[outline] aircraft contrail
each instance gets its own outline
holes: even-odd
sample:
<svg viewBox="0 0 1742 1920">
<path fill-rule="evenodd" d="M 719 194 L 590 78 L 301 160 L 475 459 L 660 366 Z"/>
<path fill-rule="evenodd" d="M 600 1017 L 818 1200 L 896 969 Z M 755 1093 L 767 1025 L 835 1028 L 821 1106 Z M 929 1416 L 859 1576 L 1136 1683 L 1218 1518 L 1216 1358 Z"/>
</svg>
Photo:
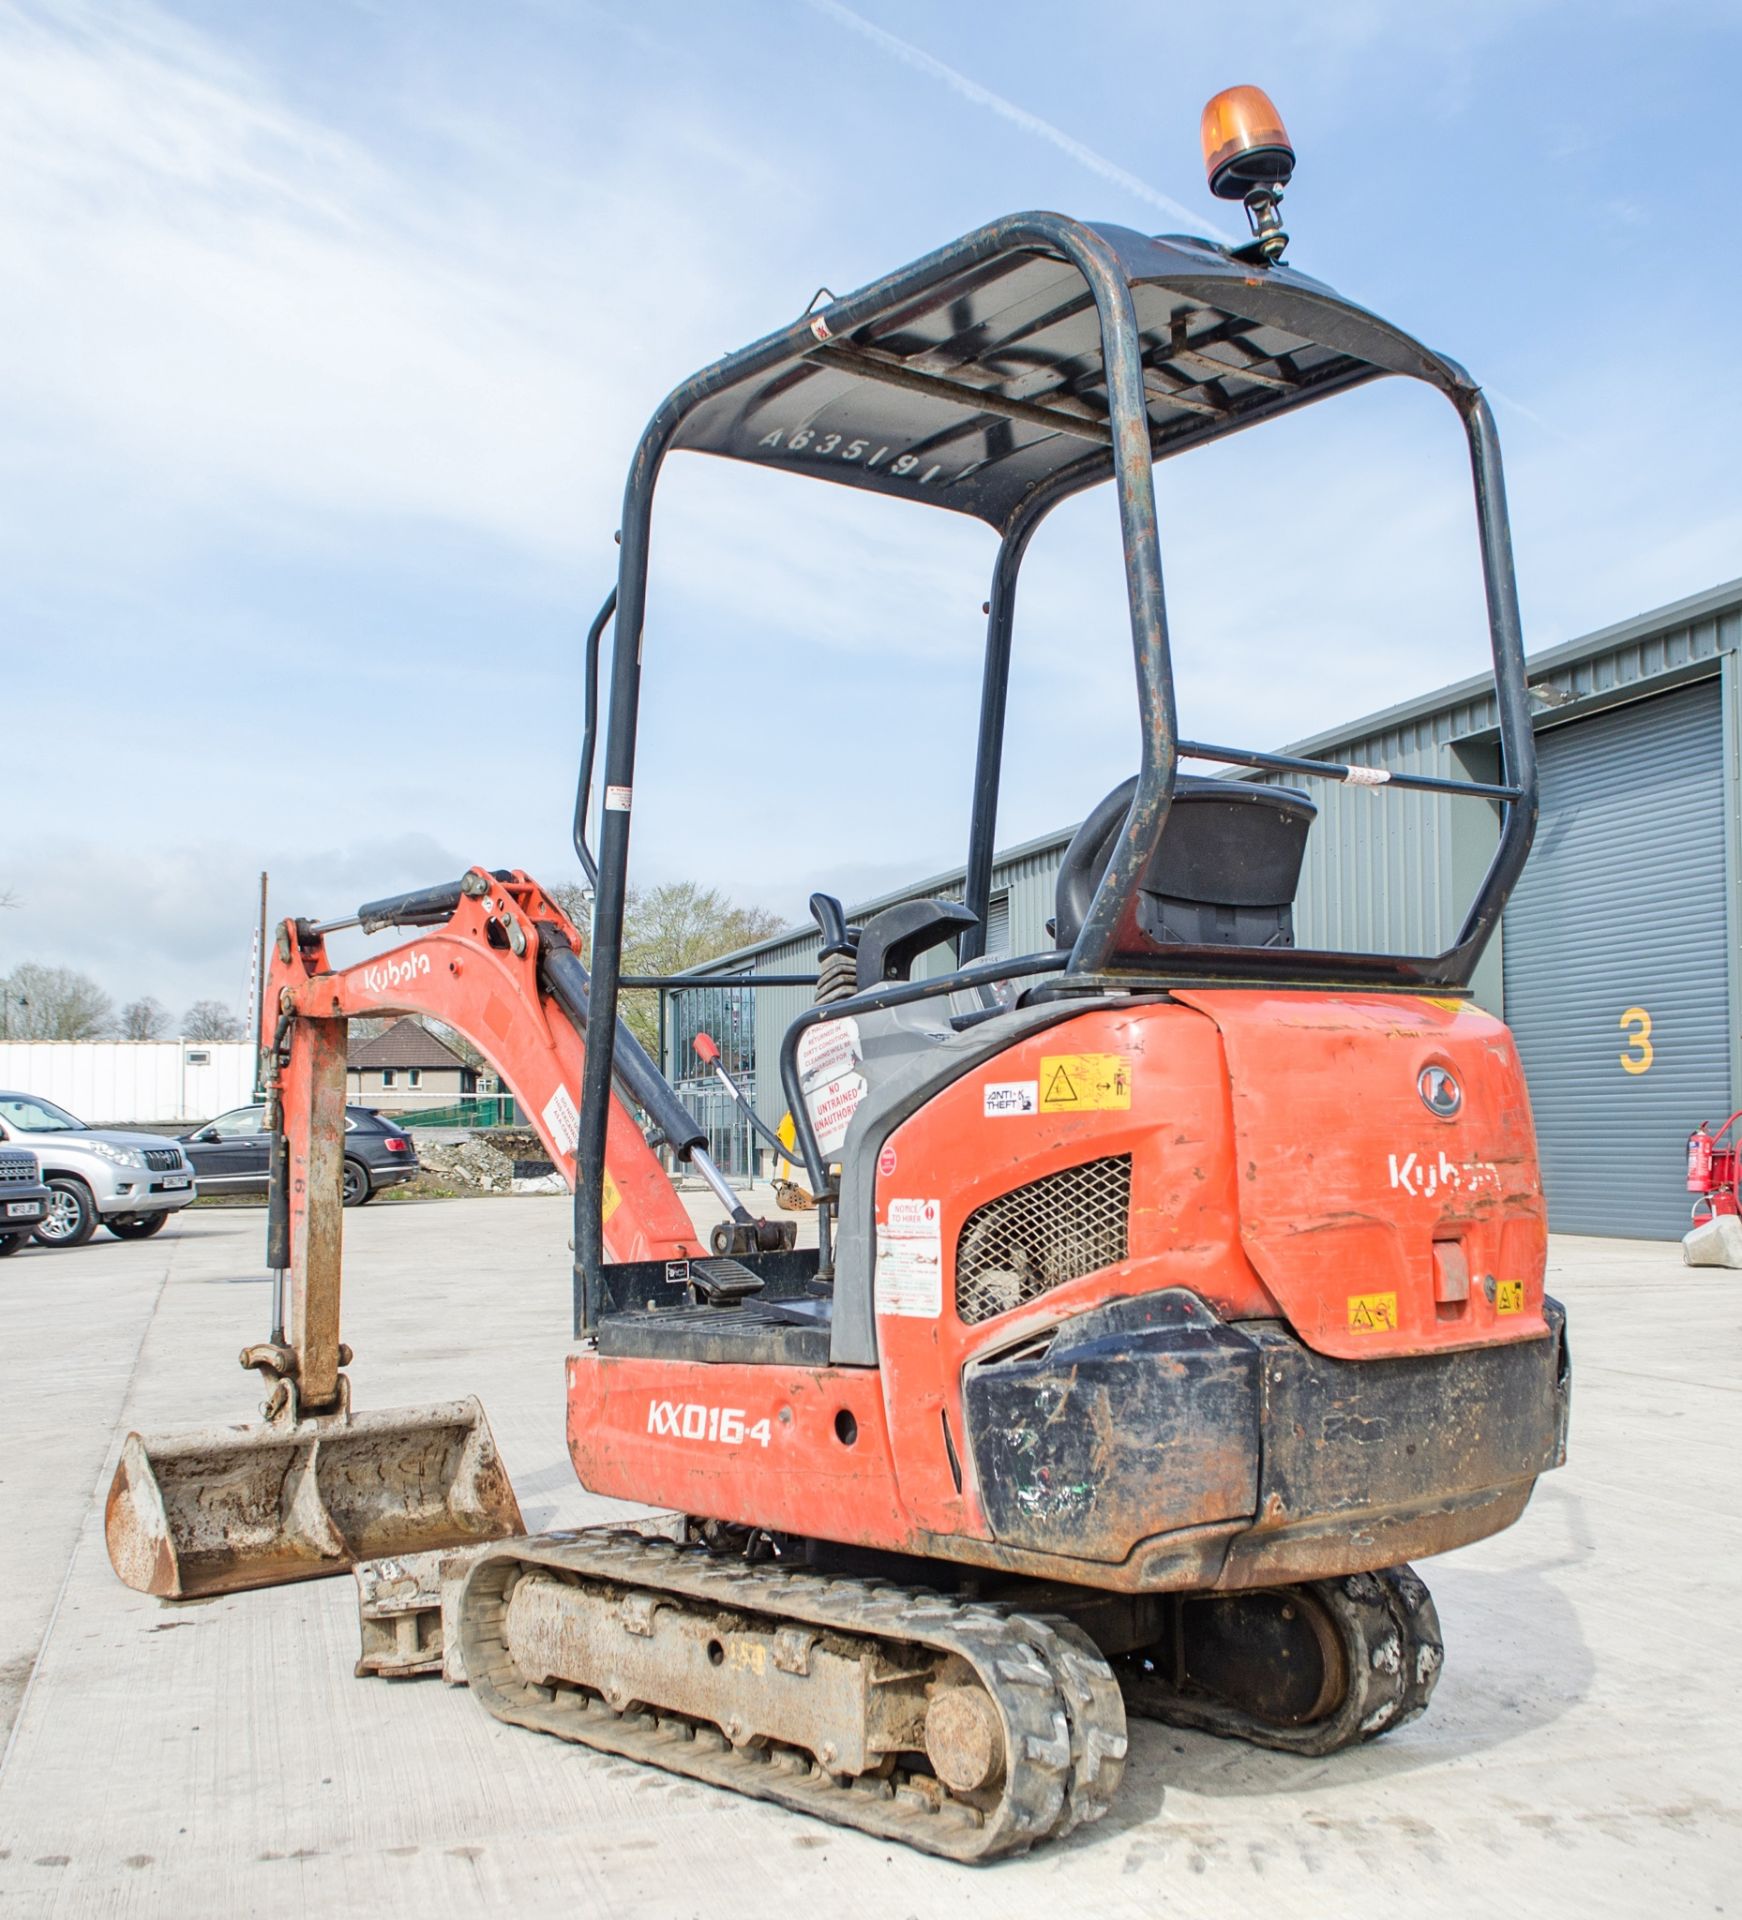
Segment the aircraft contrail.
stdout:
<svg viewBox="0 0 1742 1920">
<path fill-rule="evenodd" d="M 1232 238 L 1198 212 L 1155 188 L 1048 121 L 987 88 L 912 43 L 876 25 L 838 0 L 805 0 L 809 6 L 861 35 L 901 62 L 945 84 L 956 93 L 1061 150 L 1080 165 L 1137 198 L 1186 223 L 1187 229 L 1227 242 Z"/>
</svg>

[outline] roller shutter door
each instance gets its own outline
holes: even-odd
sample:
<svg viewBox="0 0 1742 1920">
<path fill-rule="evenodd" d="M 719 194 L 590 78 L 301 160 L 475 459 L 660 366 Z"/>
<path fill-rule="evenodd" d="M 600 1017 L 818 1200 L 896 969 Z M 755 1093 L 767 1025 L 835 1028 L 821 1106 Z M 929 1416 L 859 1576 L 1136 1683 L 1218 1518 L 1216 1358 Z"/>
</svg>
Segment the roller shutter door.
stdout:
<svg viewBox="0 0 1742 1920">
<path fill-rule="evenodd" d="M 1551 1225 L 1562 1232 L 1673 1238 L 1686 1231 L 1685 1137 L 1701 1119 L 1721 1120 L 1730 1112 L 1721 708 L 1715 679 L 1539 734 L 1542 813 L 1533 853 L 1504 918 L 1504 1011 L 1520 1045 L 1535 1116 Z"/>
</svg>

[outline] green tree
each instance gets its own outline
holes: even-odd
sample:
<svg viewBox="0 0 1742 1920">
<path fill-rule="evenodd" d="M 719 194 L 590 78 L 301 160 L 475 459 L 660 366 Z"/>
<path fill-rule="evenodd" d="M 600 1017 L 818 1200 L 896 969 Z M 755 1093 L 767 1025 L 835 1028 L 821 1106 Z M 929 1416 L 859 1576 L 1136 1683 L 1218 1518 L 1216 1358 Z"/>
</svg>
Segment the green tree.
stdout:
<svg viewBox="0 0 1742 1920">
<path fill-rule="evenodd" d="M 24 962 L 0 984 L 0 1033 L 14 1040 L 78 1041 L 105 1038 L 113 1029 L 112 1000 L 88 975 L 69 969 Z"/>
<path fill-rule="evenodd" d="M 785 926 L 782 917 L 769 909 L 737 903 L 719 890 L 693 881 L 673 881 L 643 890 L 631 886 L 626 897 L 622 968 L 627 975 L 669 975 L 689 971 L 721 955 L 771 936 Z M 650 990 L 625 992 L 621 1001 L 622 1018 L 650 1052 L 656 1052 L 658 1037 L 657 992 Z M 591 922 L 590 895 L 577 885 L 553 887 L 550 893 L 590 943 Z"/>
<path fill-rule="evenodd" d="M 229 1008 L 222 1003 L 209 999 L 202 999 L 192 1004 L 182 1018 L 182 1036 L 191 1040 L 212 1043 L 236 1042 L 245 1037 L 245 1023 Z"/>
<path fill-rule="evenodd" d="M 170 1017 L 166 1009 L 151 996 L 145 996 L 124 1006 L 119 1016 L 118 1034 L 122 1040 L 142 1042 L 161 1040 L 169 1034 Z"/>
</svg>

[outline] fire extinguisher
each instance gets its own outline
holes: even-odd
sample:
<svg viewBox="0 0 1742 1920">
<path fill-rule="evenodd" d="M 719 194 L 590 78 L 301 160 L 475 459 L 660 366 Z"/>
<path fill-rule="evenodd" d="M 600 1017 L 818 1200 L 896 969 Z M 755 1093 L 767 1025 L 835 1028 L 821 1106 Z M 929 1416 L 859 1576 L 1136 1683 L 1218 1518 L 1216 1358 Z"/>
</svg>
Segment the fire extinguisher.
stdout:
<svg viewBox="0 0 1742 1920">
<path fill-rule="evenodd" d="M 1742 1146 L 1734 1136 L 1727 1146 L 1724 1138 L 1742 1117 L 1742 1111 L 1732 1115 L 1714 1133 L 1704 1121 L 1687 1139 L 1687 1190 L 1697 1196 L 1691 1212 L 1695 1226 L 1717 1215 L 1737 1215 L 1742 1212 L 1742 1203 L 1738 1197 L 1738 1183 L 1742 1173 Z"/>
</svg>

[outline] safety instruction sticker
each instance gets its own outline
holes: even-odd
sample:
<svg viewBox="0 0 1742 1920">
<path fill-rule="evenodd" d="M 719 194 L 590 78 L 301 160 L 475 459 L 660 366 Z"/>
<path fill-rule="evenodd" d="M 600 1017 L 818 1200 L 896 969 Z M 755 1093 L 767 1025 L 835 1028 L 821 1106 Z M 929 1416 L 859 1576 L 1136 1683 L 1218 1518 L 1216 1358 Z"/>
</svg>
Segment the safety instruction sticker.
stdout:
<svg viewBox="0 0 1742 1920">
<path fill-rule="evenodd" d="M 1523 1311 L 1525 1304 L 1525 1284 L 1521 1279 L 1499 1281 L 1496 1288 L 1495 1301 L 1496 1312 L 1503 1315 L 1516 1314 Z"/>
<path fill-rule="evenodd" d="M 797 1050 L 797 1063 L 802 1087 L 807 1091 L 850 1072 L 863 1055 L 857 1019 L 848 1017 L 821 1023 L 808 1029 L 801 1038 Z"/>
<path fill-rule="evenodd" d="M 1362 1334 L 1398 1331 L 1397 1296 L 1394 1291 L 1347 1296 L 1347 1324 L 1350 1331 Z"/>
<path fill-rule="evenodd" d="M 867 1083 L 861 1074 L 849 1073 L 806 1094 L 806 1103 L 817 1134 L 819 1148 L 825 1156 L 835 1153 L 843 1144 L 853 1117 L 867 1090 Z"/>
<path fill-rule="evenodd" d="M 559 1083 L 555 1091 L 543 1109 L 541 1117 L 549 1138 L 562 1155 L 573 1156 L 578 1144 L 578 1112 L 574 1102 L 566 1087 Z"/>
<path fill-rule="evenodd" d="M 1128 1055 L 1112 1053 L 1094 1053 L 1041 1057 L 1038 1083 L 1040 1111 L 1048 1112 L 1128 1110 L 1131 1103 L 1131 1061 Z"/>
<path fill-rule="evenodd" d="M 608 1223 L 621 1203 L 622 1197 L 609 1171 L 605 1170 L 603 1175 L 601 1223 Z"/>
<path fill-rule="evenodd" d="M 983 1117 L 1002 1117 L 1032 1115 L 1039 1111 L 1039 1093 L 1037 1080 L 1017 1082 L 989 1083 L 983 1089 Z"/>
<path fill-rule="evenodd" d="M 875 1307 L 878 1314 L 937 1319 L 942 1303 L 940 1205 L 936 1199 L 891 1199 L 886 1221 L 878 1226 L 875 1277 Z"/>
</svg>

